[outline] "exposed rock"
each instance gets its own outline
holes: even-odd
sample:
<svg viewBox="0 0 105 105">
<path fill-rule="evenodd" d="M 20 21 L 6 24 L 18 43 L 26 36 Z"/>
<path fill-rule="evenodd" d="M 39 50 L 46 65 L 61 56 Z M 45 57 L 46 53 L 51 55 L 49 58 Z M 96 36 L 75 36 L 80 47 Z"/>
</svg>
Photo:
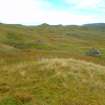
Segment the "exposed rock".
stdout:
<svg viewBox="0 0 105 105">
<path fill-rule="evenodd" d="M 102 55 L 100 50 L 99 50 L 95 48 L 91 48 L 93 49 L 89 49 L 86 53 L 86 55 L 91 56 L 97 57 Z"/>
</svg>

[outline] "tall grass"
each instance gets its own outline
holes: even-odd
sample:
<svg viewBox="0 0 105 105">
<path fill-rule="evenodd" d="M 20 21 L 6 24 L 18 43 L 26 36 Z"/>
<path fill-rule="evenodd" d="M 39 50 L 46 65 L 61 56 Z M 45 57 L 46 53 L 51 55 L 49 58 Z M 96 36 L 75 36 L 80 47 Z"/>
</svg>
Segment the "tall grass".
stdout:
<svg viewBox="0 0 105 105">
<path fill-rule="evenodd" d="M 40 59 L 27 61 L 23 61 L 15 63 L 9 64 L 4 64 L 3 66 L 3 60 L 1 61 L 0 76 L 0 99 L 1 105 L 9 105 L 10 102 L 13 105 L 41 105 L 45 104 L 48 105 L 60 105 L 58 104 L 65 105 L 100 105 L 105 104 L 104 97 L 105 99 L 105 93 L 104 95 L 105 89 L 105 67 L 103 66 L 81 60 L 78 60 L 70 58 L 42 58 Z"/>
</svg>

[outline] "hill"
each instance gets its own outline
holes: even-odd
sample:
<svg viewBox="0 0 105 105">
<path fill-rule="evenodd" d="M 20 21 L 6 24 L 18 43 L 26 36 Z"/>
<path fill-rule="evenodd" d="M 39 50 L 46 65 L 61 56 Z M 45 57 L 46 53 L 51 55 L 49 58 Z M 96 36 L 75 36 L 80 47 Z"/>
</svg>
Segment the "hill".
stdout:
<svg viewBox="0 0 105 105">
<path fill-rule="evenodd" d="M 49 25 L 44 23 L 44 24 L 37 26 L 26 26 L 20 25 L 4 24 L 0 24 L 0 57 L 1 57 L 5 55 L 7 58 L 16 54 L 21 57 L 21 56 L 25 56 L 26 58 L 26 55 L 32 56 L 32 58 L 36 56 L 39 57 L 39 52 L 40 54 L 40 55 L 49 57 L 53 56 L 54 57 L 70 57 L 93 61 L 93 62 L 98 63 L 104 64 L 105 52 L 104 45 L 105 47 L 105 32 L 100 29 L 96 30 L 98 29 L 87 28 L 86 26 L 73 26 L 67 25 L 69 26 L 57 25 Z M 95 48 L 101 51 L 102 53 L 102 57 L 90 57 L 84 56 L 87 51 L 92 48 Z M 29 58 L 28 56 L 27 60 Z"/>
<path fill-rule="evenodd" d="M 105 100 L 105 83 L 104 85 L 105 79 L 105 31 L 101 28 L 101 24 L 95 24 L 79 26 L 73 25 L 69 25 L 65 26 L 61 25 L 50 25 L 45 23 L 37 26 L 27 26 L 16 24 L 0 24 L 0 105 L 104 105 L 105 103 L 104 98 Z M 95 52 L 101 52 L 100 56 L 92 56 L 86 53 Z"/>
<path fill-rule="evenodd" d="M 5 64 L 0 66 L 0 78 L 0 89 L 0 100 L 0 105 L 40 105 L 44 104 L 49 105 L 60 105 L 58 104 L 65 105 L 101 105 L 105 104 L 104 97 L 105 99 L 105 93 L 104 95 L 105 89 L 105 83 L 104 85 L 105 79 L 105 67 L 100 65 L 98 65 L 84 61 L 72 59 L 70 58 L 67 59 L 63 58 L 54 58 L 48 59 L 44 58 L 38 60 L 32 61 L 28 61 L 17 63 L 11 64 L 13 65 L 7 64 Z M 3 61 L 0 61 L 0 64 L 3 64 Z"/>
</svg>

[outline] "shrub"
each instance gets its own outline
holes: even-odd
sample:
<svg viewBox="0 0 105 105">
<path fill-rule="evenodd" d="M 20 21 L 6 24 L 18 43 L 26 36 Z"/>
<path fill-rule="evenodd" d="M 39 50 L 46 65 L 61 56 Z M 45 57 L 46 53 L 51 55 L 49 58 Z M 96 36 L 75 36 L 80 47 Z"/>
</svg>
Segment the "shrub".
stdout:
<svg viewBox="0 0 105 105">
<path fill-rule="evenodd" d="M 7 92 L 9 92 L 10 88 L 10 87 L 5 85 L 3 86 L 0 85 L 0 93 L 3 94 Z"/>
<path fill-rule="evenodd" d="M 16 93 L 15 96 L 15 98 L 19 101 L 24 104 L 25 103 L 31 102 L 33 98 L 32 95 L 25 93 Z"/>
<path fill-rule="evenodd" d="M 0 101 L 0 105 L 23 105 L 14 98 L 12 97 L 6 97 L 8 98 L 4 98 L 4 99 Z"/>
</svg>

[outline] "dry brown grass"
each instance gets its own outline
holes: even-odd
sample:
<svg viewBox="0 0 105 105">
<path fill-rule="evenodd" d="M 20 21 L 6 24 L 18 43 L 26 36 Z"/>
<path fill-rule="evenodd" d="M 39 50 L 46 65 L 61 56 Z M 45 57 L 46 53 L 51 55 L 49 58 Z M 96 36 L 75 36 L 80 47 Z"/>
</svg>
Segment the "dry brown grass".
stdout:
<svg viewBox="0 0 105 105">
<path fill-rule="evenodd" d="M 40 59 L 28 61 L 24 61 L 12 64 L 7 64 L 1 65 L 0 72 L 0 77 L 4 77 L 0 79 L 0 96 L 2 100 L 2 95 L 6 95 L 11 97 L 11 92 L 13 97 L 19 102 L 23 104 L 21 105 L 26 105 L 31 102 L 31 105 L 39 105 L 43 104 L 52 105 L 59 105 L 57 104 L 66 105 L 64 104 L 70 105 L 68 103 L 75 105 L 78 103 L 81 105 L 98 105 L 97 102 L 104 104 L 104 99 L 101 103 L 100 99 L 105 98 L 104 91 L 105 93 L 105 67 L 101 65 L 98 64 L 98 65 L 91 62 L 87 62 L 82 60 L 78 60 L 71 58 L 40 58 Z M 94 104 L 90 104 L 93 102 L 92 96 L 94 99 Z M 2 59 L 1 63 L 3 64 L 4 61 Z M 38 104 L 35 103 L 37 102 Z"/>
</svg>

